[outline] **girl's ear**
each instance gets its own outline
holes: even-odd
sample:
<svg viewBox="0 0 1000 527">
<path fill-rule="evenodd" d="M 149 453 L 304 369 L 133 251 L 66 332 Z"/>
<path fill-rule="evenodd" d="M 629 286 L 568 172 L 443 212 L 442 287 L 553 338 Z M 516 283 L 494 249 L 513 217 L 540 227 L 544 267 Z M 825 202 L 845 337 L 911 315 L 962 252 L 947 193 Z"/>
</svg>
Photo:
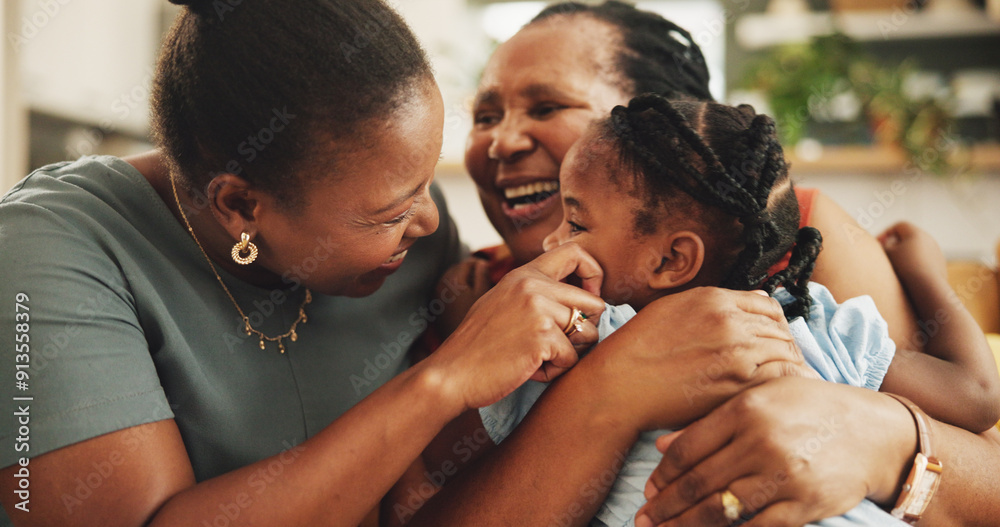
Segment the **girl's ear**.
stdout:
<svg viewBox="0 0 1000 527">
<path fill-rule="evenodd" d="M 667 236 L 663 241 L 660 264 L 651 274 L 649 284 L 652 289 L 672 289 L 684 286 L 693 280 L 701 270 L 705 256 L 705 244 L 699 235 L 690 231 L 677 231 Z"/>
</svg>

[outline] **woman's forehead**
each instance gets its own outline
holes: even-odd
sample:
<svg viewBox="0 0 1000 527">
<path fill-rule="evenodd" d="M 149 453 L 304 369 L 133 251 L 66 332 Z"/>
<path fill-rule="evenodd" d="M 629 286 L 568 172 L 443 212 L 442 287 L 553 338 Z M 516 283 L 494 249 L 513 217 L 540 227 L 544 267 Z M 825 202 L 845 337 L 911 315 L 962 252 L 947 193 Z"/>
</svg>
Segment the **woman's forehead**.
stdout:
<svg viewBox="0 0 1000 527">
<path fill-rule="evenodd" d="M 539 79 L 547 79 L 554 84 L 561 80 L 573 81 L 600 76 L 614 70 L 614 63 L 617 50 L 618 31 L 614 26 L 586 16 L 572 16 L 549 20 L 527 26 L 497 48 L 486 67 L 481 84 L 481 92 L 499 86 L 516 84 L 520 81 L 537 84 Z"/>
</svg>

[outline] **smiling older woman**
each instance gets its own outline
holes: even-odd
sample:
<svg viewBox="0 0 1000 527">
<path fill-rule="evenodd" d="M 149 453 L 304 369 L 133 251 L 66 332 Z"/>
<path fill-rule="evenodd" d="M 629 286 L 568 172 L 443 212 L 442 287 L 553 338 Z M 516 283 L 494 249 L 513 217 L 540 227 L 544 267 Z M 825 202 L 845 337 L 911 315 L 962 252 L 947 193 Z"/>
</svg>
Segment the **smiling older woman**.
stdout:
<svg viewBox="0 0 1000 527">
<path fill-rule="evenodd" d="M 728 382 L 719 356 L 716 363 L 697 362 L 691 349 L 671 349 L 670 356 L 648 356 L 645 365 L 607 351 L 606 344 L 628 339 L 633 348 L 658 347 L 657 339 L 714 330 L 701 319 L 690 319 L 666 298 L 653 303 L 656 315 L 642 311 L 636 319 L 654 329 L 648 333 L 630 323 L 596 347 L 592 354 L 554 383 L 516 431 L 494 450 L 492 443 L 476 451 L 482 458 L 418 512 L 412 522 L 422 525 L 586 525 L 609 490 L 622 456 L 651 422 L 678 423 L 704 417 L 702 422 L 662 443 L 670 451 L 647 488 L 648 503 L 636 520 L 641 525 L 728 525 L 720 495 L 729 488 L 746 499 L 756 485 L 784 479 L 754 509 L 762 512 L 750 525 L 798 525 L 845 512 L 866 496 L 890 509 L 912 465 L 916 448 L 913 419 L 897 401 L 848 387 L 785 379 L 743 391 L 709 414 L 712 404 L 692 409 L 692 400 L 670 395 L 668 387 L 701 387 Z M 688 32 L 659 16 L 620 2 L 609 1 L 598 5 L 568 2 L 551 5 L 495 51 L 483 72 L 465 159 L 486 213 L 506 243 L 450 270 L 451 279 L 473 283 L 480 294 L 510 270 L 542 253 L 542 240 L 564 220 L 559 193 L 559 171 L 567 152 L 590 122 L 642 92 L 656 92 L 679 98 L 709 99 L 707 66 Z M 985 353 L 928 355 L 918 351 L 916 316 L 882 246 L 837 205 L 817 192 L 801 196 L 803 223 L 821 229 L 825 241 L 812 278 L 828 287 L 839 301 L 868 293 L 875 301 L 902 356 L 952 379 L 969 405 L 944 397 L 927 405 L 927 411 L 982 405 L 996 408 L 997 383 Z M 1000 466 L 1000 449 L 995 428 L 979 436 L 931 420 L 935 434 L 943 435 L 949 473 L 926 514 L 933 525 L 990 523 L 997 516 L 996 479 L 989 474 Z M 826 416 L 844 426 L 810 461 L 796 457 L 797 448 L 821 431 L 817 425 Z M 453 461 L 437 447 L 424 455 L 432 468 Z M 400 496 L 424 480 L 419 477 L 399 484 Z M 993 424 L 967 420 L 958 424 L 979 431 Z M 463 427 L 483 426 L 477 415 L 465 418 Z M 861 461 L 855 465 L 842 462 L 854 452 Z M 983 340 L 973 323 L 965 331 Z M 690 367 L 703 378 L 684 376 Z M 719 392 L 714 403 L 729 398 Z"/>
<path fill-rule="evenodd" d="M 476 305 L 465 321 L 431 357 L 411 367 L 405 351 L 427 324 L 418 316 L 428 306 L 454 297 L 431 295 L 442 272 L 460 256 L 454 227 L 431 180 L 442 142 L 442 101 L 423 52 L 402 20 L 380 0 L 296 2 L 260 1 L 231 6 L 205 0 L 189 0 L 164 43 L 155 80 L 153 117 L 159 150 L 136 158 L 90 157 L 38 169 L 0 200 L 1 331 L 3 371 L 19 376 L 23 392 L 5 382 L 0 409 L 4 415 L 24 414 L 18 429 L 0 428 L 0 499 L 9 517 L 0 517 L 0 525 L 36 526 L 241 525 L 357 525 L 446 423 L 466 411 L 496 402 L 529 378 L 547 379 L 577 362 L 576 348 L 597 339 L 592 323 L 568 338 L 563 329 L 576 309 L 593 316 L 604 308 L 596 295 L 602 274 L 595 262 L 575 246 L 546 256 L 511 274 Z M 684 311 L 729 321 L 706 346 L 722 353 L 749 346 L 741 330 L 750 325 L 774 336 L 739 365 L 755 372 L 753 361 L 798 362 L 776 304 L 747 292 L 685 304 Z M 559 282 L 572 273 L 581 278 L 584 289 Z"/>
</svg>

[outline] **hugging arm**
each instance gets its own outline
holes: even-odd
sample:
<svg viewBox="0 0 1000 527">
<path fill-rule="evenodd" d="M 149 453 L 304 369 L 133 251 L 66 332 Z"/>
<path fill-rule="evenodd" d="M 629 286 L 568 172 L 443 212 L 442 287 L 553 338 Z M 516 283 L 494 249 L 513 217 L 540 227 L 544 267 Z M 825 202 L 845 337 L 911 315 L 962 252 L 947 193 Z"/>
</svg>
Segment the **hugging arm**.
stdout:
<svg viewBox="0 0 1000 527">
<path fill-rule="evenodd" d="M 935 418 L 977 432 L 984 430 L 997 422 L 1000 386 L 991 355 L 981 331 L 951 291 L 945 277 L 941 253 L 924 232 L 916 243 L 908 240 L 916 235 L 912 226 L 900 227 L 905 239 L 902 246 L 885 248 L 834 202 L 822 194 L 817 194 L 811 222 L 823 234 L 823 249 L 818 259 L 812 279 L 828 288 L 839 303 L 859 295 L 870 295 L 888 325 L 890 336 L 896 345 L 896 356 L 886 374 L 882 390 L 905 395 Z M 933 334 L 923 328 L 935 328 Z M 929 272 L 928 264 L 936 271 Z"/>
<path fill-rule="evenodd" d="M 666 453 L 647 486 L 648 503 L 638 513 L 650 520 L 636 525 L 676 526 L 681 525 L 727 526 L 719 493 L 727 489 L 744 503 L 746 512 L 757 515 L 744 525 L 751 527 L 767 525 L 795 526 L 844 513 L 866 497 L 886 510 L 893 508 L 916 454 L 917 434 L 912 416 L 900 402 L 872 390 L 814 380 L 785 378 L 771 381 L 745 391 L 683 431 L 661 437 L 657 446 Z M 930 419 L 934 452 L 944 467 L 940 485 L 919 525 L 943 526 L 993 525 L 1000 514 L 1000 482 L 995 475 L 1000 468 L 1000 435 L 995 428 L 979 435 Z"/>
<path fill-rule="evenodd" d="M 603 501 L 626 453 L 642 430 L 679 426 L 696 418 L 739 391 L 772 377 L 803 372 L 803 361 L 792 340 L 778 303 L 755 293 L 702 288 L 659 299 L 645 308 L 632 320 L 597 346 L 587 357 L 548 388 L 513 434 L 438 493 L 416 515 L 411 525 L 497 525 L 586 524 Z M 664 403 L 654 408 L 647 402 L 651 400 Z"/>
<path fill-rule="evenodd" d="M 924 344 L 924 353 L 915 352 L 908 348 L 898 349 L 880 390 L 907 396 L 930 415 L 945 422 L 976 432 L 987 430 L 1000 420 L 1000 377 L 990 348 L 979 326 L 948 284 L 945 258 L 936 242 L 925 232 L 909 223 L 901 223 L 892 227 L 880 236 L 886 252 L 916 309 L 922 329 L 912 337 Z"/>
</svg>

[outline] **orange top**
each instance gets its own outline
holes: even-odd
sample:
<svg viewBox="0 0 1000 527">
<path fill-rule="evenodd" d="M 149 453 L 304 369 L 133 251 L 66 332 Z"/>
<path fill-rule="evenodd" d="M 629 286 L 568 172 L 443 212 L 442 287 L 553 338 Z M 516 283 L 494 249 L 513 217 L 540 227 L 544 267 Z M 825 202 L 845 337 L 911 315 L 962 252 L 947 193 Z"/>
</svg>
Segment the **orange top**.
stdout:
<svg viewBox="0 0 1000 527">
<path fill-rule="evenodd" d="M 818 190 L 814 188 L 806 188 L 794 187 L 794 189 L 798 203 L 800 214 L 800 220 L 799 229 L 809 226 L 811 221 L 811 212 Z M 791 255 L 791 250 L 789 250 L 782 259 L 768 270 L 768 276 L 771 276 L 787 267 L 789 263 Z"/>
<path fill-rule="evenodd" d="M 496 285 L 504 276 L 516 267 L 514 259 L 510 250 L 505 244 L 485 248 L 475 252 L 472 256 L 485 259 L 488 263 L 488 277 L 492 285 Z"/>
</svg>

